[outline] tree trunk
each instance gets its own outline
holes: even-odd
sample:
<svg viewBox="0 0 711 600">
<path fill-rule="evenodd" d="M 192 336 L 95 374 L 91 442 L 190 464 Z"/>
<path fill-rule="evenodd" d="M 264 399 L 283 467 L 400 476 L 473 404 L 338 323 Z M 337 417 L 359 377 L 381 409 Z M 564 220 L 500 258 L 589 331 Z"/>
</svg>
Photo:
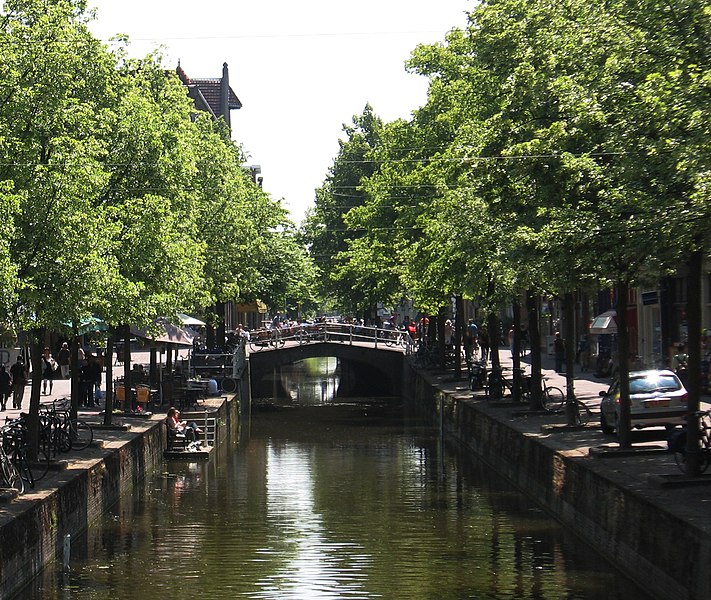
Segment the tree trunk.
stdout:
<svg viewBox="0 0 711 600">
<path fill-rule="evenodd" d="M 130 343 L 131 333 L 129 324 L 125 324 L 123 327 L 123 343 L 124 381 L 124 400 L 122 408 L 123 412 L 128 412 L 132 410 L 131 386 L 131 350 Z"/>
<path fill-rule="evenodd" d="M 224 351 L 226 335 L 225 314 L 225 303 L 221 302 L 216 302 L 215 308 L 217 316 L 216 333 L 215 347 Z"/>
<path fill-rule="evenodd" d="M 109 329 L 107 336 L 105 356 L 106 377 L 104 411 L 104 426 L 111 426 L 112 422 L 114 398 L 113 393 L 113 364 L 114 342 L 114 334 L 113 329 Z"/>
<path fill-rule="evenodd" d="M 627 304 L 628 282 L 620 282 L 617 286 L 617 299 L 616 304 L 618 348 L 618 372 L 620 395 L 620 416 L 617 426 L 618 443 L 621 449 L 631 447 L 631 426 L 629 380 L 629 364 L 628 360 L 629 350 L 629 344 L 627 322 Z"/>
<path fill-rule="evenodd" d="M 80 397 L 80 376 L 79 353 L 80 339 L 76 325 L 73 328 L 73 337 L 70 343 L 70 409 L 72 418 L 76 418 L 78 410 Z"/>
<path fill-rule="evenodd" d="M 31 459 L 36 457 L 36 452 L 39 447 L 39 416 L 40 398 L 42 374 L 42 345 L 39 340 L 41 339 L 40 332 L 35 330 L 30 349 L 30 357 L 32 373 L 31 378 L 31 390 L 29 406 L 28 431 L 30 454 Z"/>
<path fill-rule="evenodd" d="M 437 320 L 436 324 L 437 328 L 437 338 L 438 352 L 440 365 L 442 369 L 446 369 L 446 348 L 444 336 L 444 332 L 446 317 L 446 306 L 443 305 L 439 307 L 437 315 Z"/>
<path fill-rule="evenodd" d="M 513 377 L 514 384 L 513 397 L 514 402 L 521 402 L 521 393 L 522 377 L 520 372 L 521 364 L 521 323 L 520 312 L 521 308 L 519 299 L 516 297 L 513 301 L 513 340 L 510 340 L 512 349 L 512 355 Z"/>
<path fill-rule="evenodd" d="M 454 343 L 456 360 L 455 361 L 455 374 L 458 379 L 461 378 L 462 373 L 460 356 L 461 356 L 464 319 L 464 308 L 463 297 L 460 295 L 456 295 L 455 300 L 455 308 L 456 312 L 455 319 L 455 338 Z"/>
<path fill-rule="evenodd" d="M 563 335 L 565 342 L 566 398 L 566 415 L 567 425 L 572 426 L 577 425 L 579 421 L 578 416 L 578 406 L 575 397 L 574 378 L 575 372 L 574 367 L 575 345 L 575 299 L 573 293 L 568 292 L 564 294 L 564 312 Z"/>
<path fill-rule="evenodd" d="M 531 348 L 531 380 L 530 384 L 531 388 L 529 408 L 534 411 L 543 410 L 542 399 L 542 390 L 541 369 L 542 365 L 541 356 L 541 340 L 539 324 L 539 320 L 538 299 L 531 289 L 526 291 L 526 303 L 528 315 L 528 325 L 529 337 Z"/>
<path fill-rule="evenodd" d="M 501 365 L 499 355 L 500 329 L 498 315 L 495 313 L 489 313 L 487 317 L 490 345 L 490 358 L 492 366 L 492 370 L 500 370 Z"/>
<path fill-rule="evenodd" d="M 696 477 L 700 476 L 700 430 L 699 417 L 695 415 L 699 411 L 701 391 L 700 385 L 701 379 L 701 283 L 703 260 L 703 254 L 701 250 L 693 251 L 688 260 L 687 285 L 688 361 L 686 386 L 688 391 L 687 412 L 686 465 L 687 476 Z"/>
</svg>

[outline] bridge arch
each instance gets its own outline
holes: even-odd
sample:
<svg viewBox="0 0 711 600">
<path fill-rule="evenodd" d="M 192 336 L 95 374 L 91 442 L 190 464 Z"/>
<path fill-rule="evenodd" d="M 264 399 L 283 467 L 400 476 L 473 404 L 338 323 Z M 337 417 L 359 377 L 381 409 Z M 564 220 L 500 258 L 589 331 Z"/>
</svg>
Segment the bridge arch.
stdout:
<svg viewBox="0 0 711 600">
<path fill-rule="evenodd" d="M 403 352 L 395 350 L 335 342 L 316 342 L 302 345 L 287 345 L 283 347 L 249 354 L 249 370 L 253 390 L 263 378 L 270 376 L 276 369 L 308 358 L 325 357 L 336 357 L 341 364 L 343 376 L 338 396 L 360 396 L 368 394 L 367 389 L 378 389 L 378 395 L 389 396 L 398 396 L 402 393 Z"/>
</svg>

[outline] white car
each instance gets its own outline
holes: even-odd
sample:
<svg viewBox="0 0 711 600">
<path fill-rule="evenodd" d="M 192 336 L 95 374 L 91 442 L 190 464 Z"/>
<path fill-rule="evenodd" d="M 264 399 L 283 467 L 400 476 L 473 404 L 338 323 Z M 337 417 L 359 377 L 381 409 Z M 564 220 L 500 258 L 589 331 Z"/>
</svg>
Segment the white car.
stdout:
<svg viewBox="0 0 711 600">
<path fill-rule="evenodd" d="M 685 425 L 688 392 L 675 373 L 669 370 L 630 371 L 630 399 L 631 427 L 640 428 L 654 426 L 666 426 Z M 613 433 L 617 428 L 619 417 L 619 406 L 620 390 L 619 381 L 616 377 L 609 389 L 605 392 L 599 392 L 602 399 L 600 407 L 600 422 L 602 431 L 607 434 Z"/>
</svg>

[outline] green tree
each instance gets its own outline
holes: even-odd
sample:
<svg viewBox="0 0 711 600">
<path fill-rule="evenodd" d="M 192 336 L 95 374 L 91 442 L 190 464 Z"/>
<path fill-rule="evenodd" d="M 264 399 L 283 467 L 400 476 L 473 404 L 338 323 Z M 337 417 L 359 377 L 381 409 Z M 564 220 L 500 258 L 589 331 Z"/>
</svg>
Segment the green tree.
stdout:
<svg viewBox="0 0 711 600">
<path fill-rule="evenodd" d="M 367 104 L 362 114 L 353 117 L 353 125 L 343 125 L 348 139 L 339 141 L 339 152 L 323 186 L 317 190 L 315 206 L 307 215 L 303 228 L 303 234 L 322 277 L 320 291 L 323 296 L 335 297 L 341 308 L 348 312 L 370 313 L 379 299 L 376 289 L 377 283 L 366 269 L 351 270 L 343 263 L 349 259 L 345 253 L 355 251 L 363 232 L 356 230 L 349 230 L 344 218 L 353 207 L 361 206 L 366 199 L 361 188 L 362 181 L 377 170 L 377 164 L 368 155 L 378 145 L 383 122 L 375 114 L 371 106 Z"/>
<path fill-rule="evenodd" d="M 112 88 L 113 60 L 99 42 L 87 32 L 83 2 L 19 0 L 8 2 L 0 25 L 0 82 L 0 129 L 2 133 L 0 172 L 4 202 L 8 202 L 9 268 L 17 274 L 16 292 L 7 316 L 12 325 L 34 333 L 32 356 L 34 373 L 40 372 L 40 344 L 43 332 L 59 330 L 66 321 L 77 322 L 90 313 L 113 277 L 116 265 L 112 259 L 112 235 L 101 211 L 95 209 L 94 201 L 106 179 L 102 166 L 105 149 L 101 141 L 105 126 L 104 118 L 114 97 Z M 32 440 L 37 441 L 37 416 L 41 380 L 34 376 L 30 407 Z"/>
</svg>

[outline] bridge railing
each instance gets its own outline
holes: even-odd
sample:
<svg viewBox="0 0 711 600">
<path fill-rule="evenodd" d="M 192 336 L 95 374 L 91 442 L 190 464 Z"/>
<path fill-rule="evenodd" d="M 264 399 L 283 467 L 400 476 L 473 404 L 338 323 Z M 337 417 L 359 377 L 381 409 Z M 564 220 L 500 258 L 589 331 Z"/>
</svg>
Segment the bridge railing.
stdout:
<svg viewBox="0 0 711 600">
<path fill-rule="evenodd" d="M 257 330 L 251 333 L 250 346 L 251 351 L 258 351 L 268 347 L 277 348 L 282 346 L 287 342 L 296 342 L 303 344 L 314 342 L 368 343 L 372 343 L 376 349 L 379 346 L 393 347 L 398 346 L 408 355 L 416 353 L 416 343 L 406 330 L 372 327 L 338 323 L 319 323 L 306 325 L 297 325 L 289 327 Z"/>
</svg>

